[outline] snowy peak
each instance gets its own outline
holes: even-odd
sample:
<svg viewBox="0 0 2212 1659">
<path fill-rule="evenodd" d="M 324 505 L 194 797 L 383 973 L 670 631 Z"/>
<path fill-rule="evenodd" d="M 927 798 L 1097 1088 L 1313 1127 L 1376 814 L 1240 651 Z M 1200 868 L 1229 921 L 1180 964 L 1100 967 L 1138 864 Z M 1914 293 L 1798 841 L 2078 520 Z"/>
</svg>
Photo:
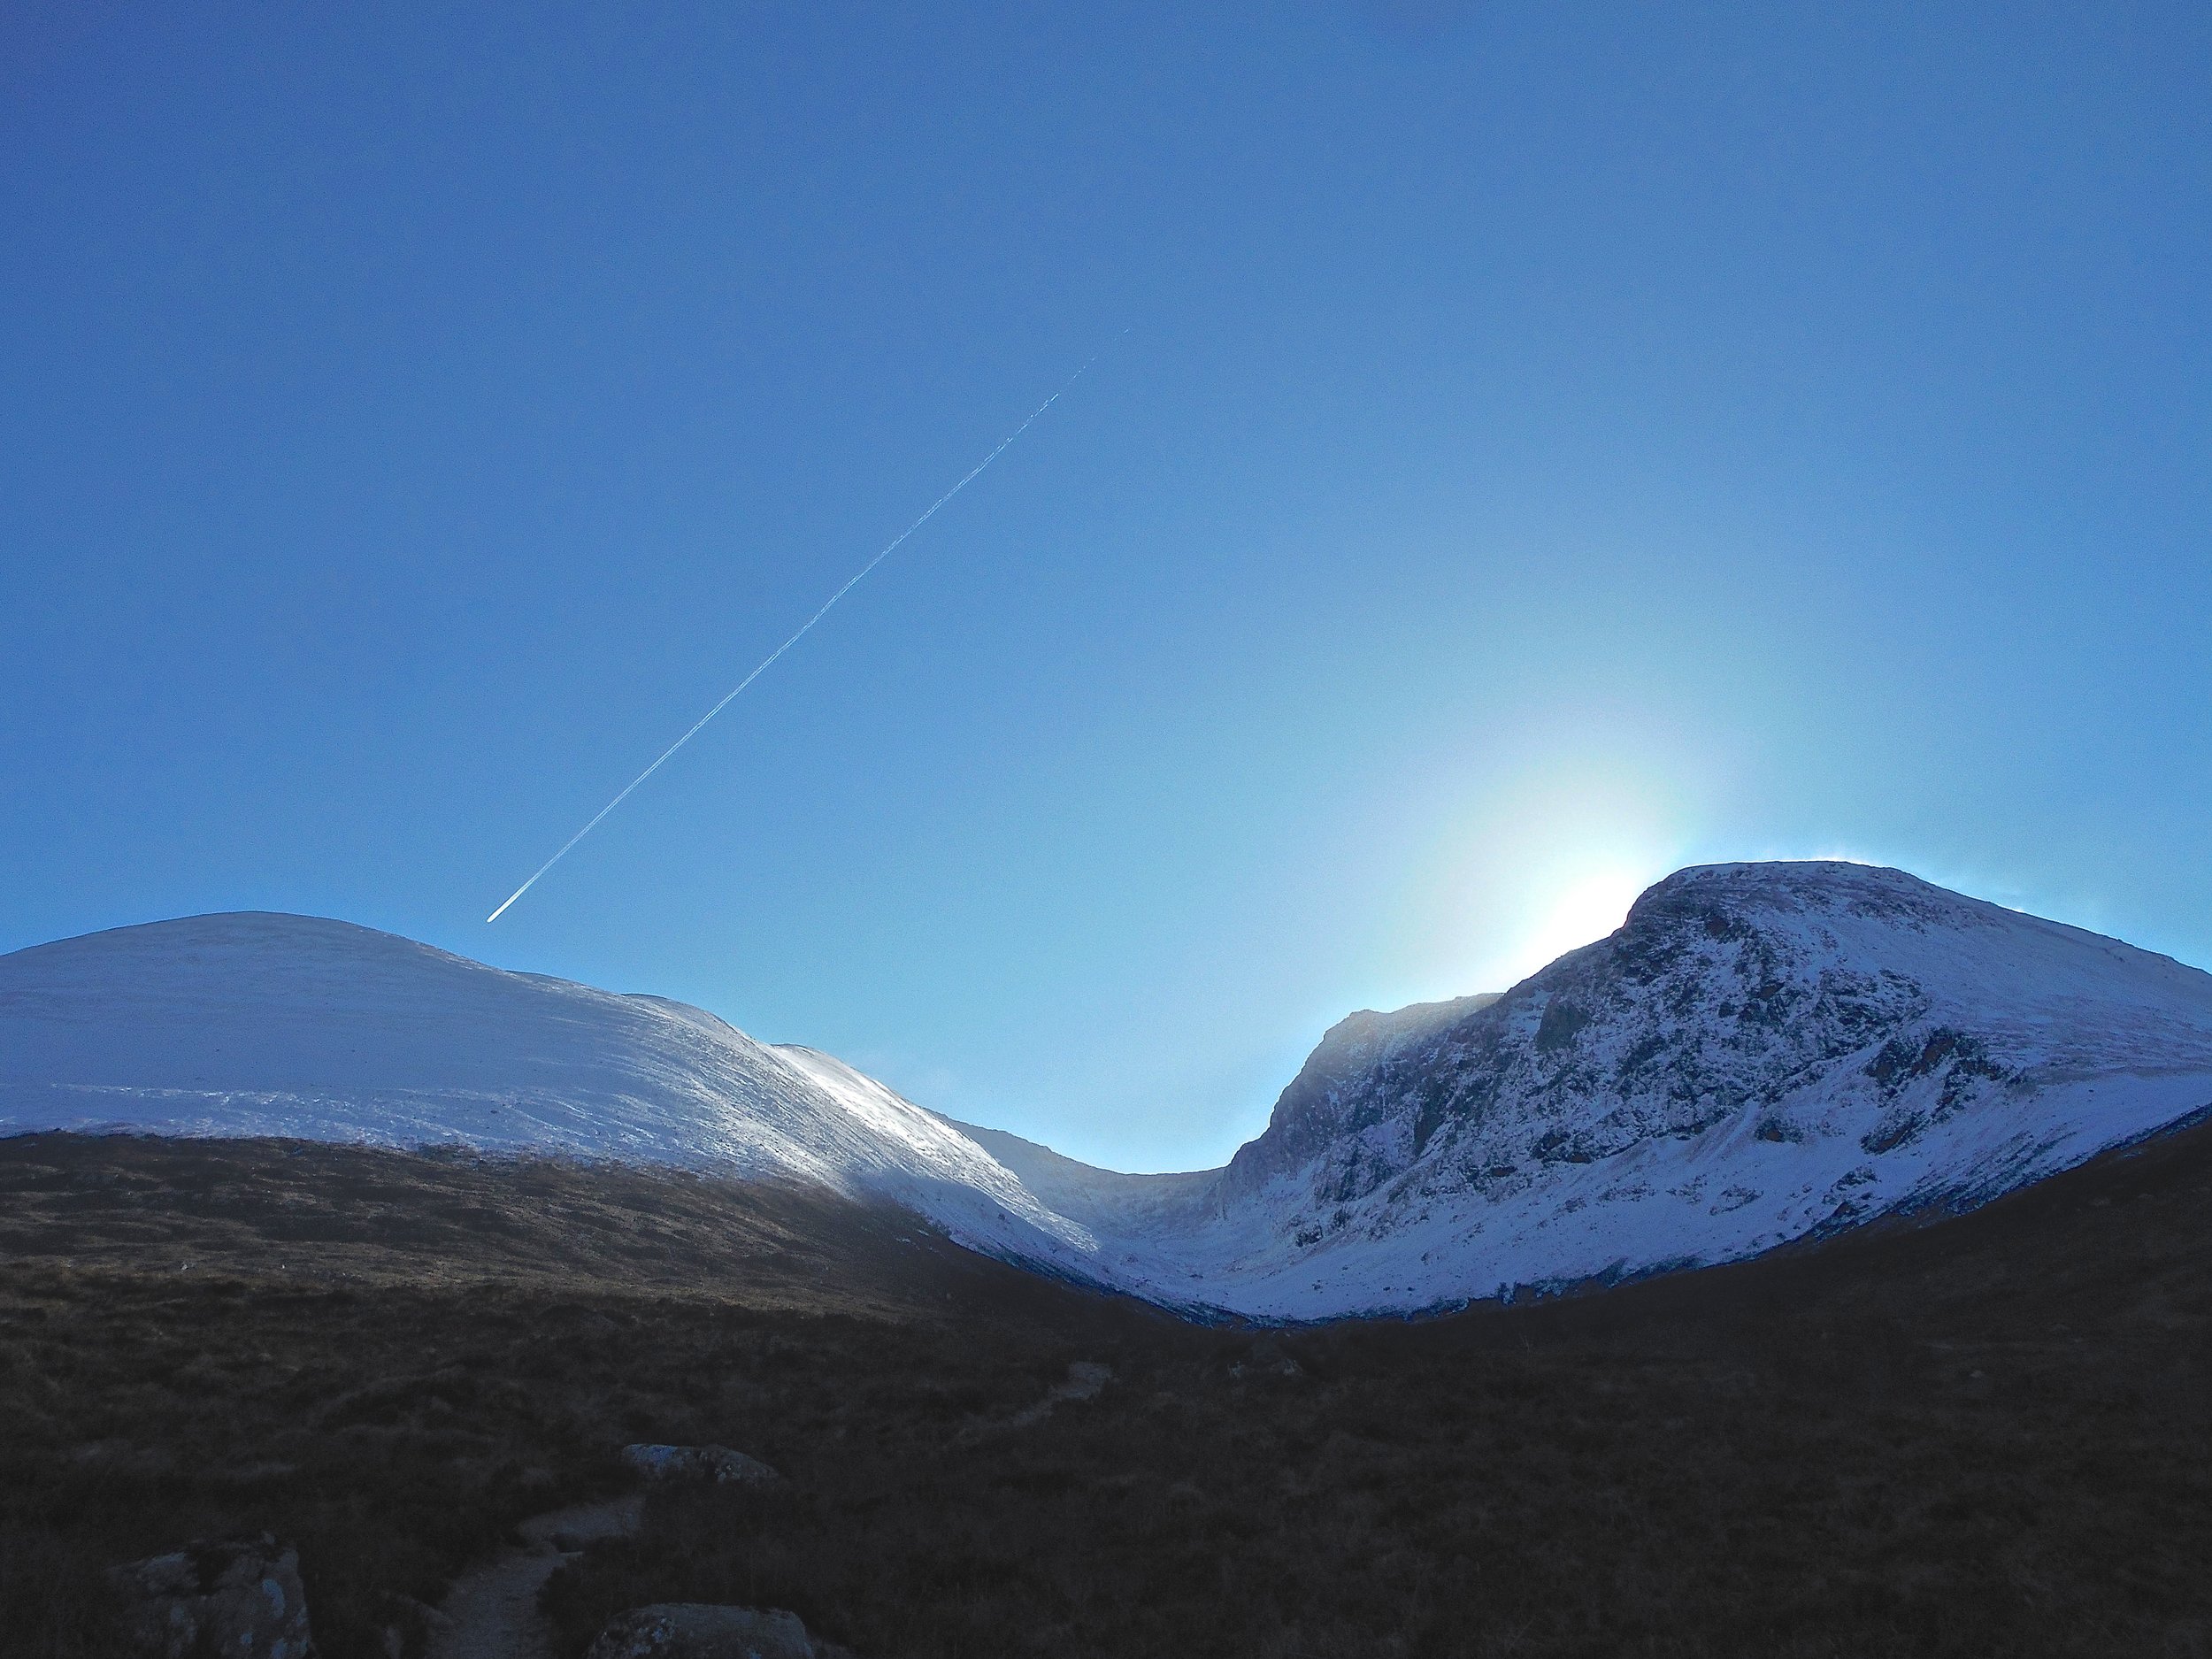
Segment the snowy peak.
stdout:
<svg viewBox="0 0 2212 1659">
<path fill-rule="evenodd" d="M 1899 871 L 1835 863 L 1700 866 L 1671 876 L 1641 895 L 1615 935 L 1566 956 L 1497 999 L 1425 1006 L 1391 1017 L 1356 1016 L 1332 1032 L 1279 1104 L 1269 1131 L 1236 1160 L 1244 1176 L 1277 1176 L 1317 1155 L 1328 1164 L 1317 1179 L 1339 1196 L 1359 1196 L 1410 1164 L 1432 1160 L 1473 1180 L 1502 1180 L 1531 1166 L 1594 1163 L 1651 1137 L 1687 1138 L 1750 1112 L 1766 1139 L 1798 1139 L 1817 1128 L 1805 1090 L 1816 1081 L 1863 1102 L 1878 1105 L 1892 1145 L 2003 1086 L 2027 1087 L 2110 1067 L 2199 1070 L 2212 1064 L 2212 976 L 2108 939 L 1950 893 Z"/>
<path fill-rule="evenodd" d="M 401 937 L 337 920 L 246 911 L 131 926 L 37 947 L 0 959 L 0 1017 L 8 1019 L 11 1040 L 0 1055 L 0 1086 L 63 1082 L 85 1088 L 196 1088 L 219 1093 L 295 1089 L 469 1090 L 516 1094 L 573 1087 L 615 1089 L 635 1084 L 646 1052 L 666 1042 L 757 1052 L 759 1047 L 709 1015 L 656 998 L 632 998 L 541 976 L 506 972 Z"/>
<path fill-rule="evenodd" d="M 1239 1153 L 1225 1190 L 1247 1213 L 1216 1272 L 1276 1281 L 1286 1302 L 1317 1293 L 1336 1302 L 1379 1271 L 1395 1295 L 1641 1271 L 1662 1264 L 1724 1259 L 1906 1204 L 1977 1202 L 2212 1103 L 2212 976 L 2116 941 L 1955 895 L 1893 869 L 1811 863 L 1719 865 L 1681 871 L 1643 894 L 1614 935 L 1564 956 L 1487 1005 L 1339 1026 L 1283 1098 L 1266 1133 Z M 1299 1248 L 1273 1262 L 1256 1242 L 1263 1231 L 1285 1232 Z"/>
<path fill-rule="evenodd" d="M 816 1051 L 761 1044 L 706 1011 L 655 996 L 625 996 L 544 976 L 508 972 L 371 929 L 315 918 L 247 913 L 197 917 L 89 935 L 0 956 L 0 1126 L 8 1130 L 125 1128 L 179 1134 L 289 1136 L 406 1146 L 453 1142 L 494 1151 L 541 1152 L 719 1170 L 748 1177 L 799 1180 L 916 1203 L 966 1243 L 1049 1261 L 1091 1243 L 1082 1229 L 1046 1210 L 979 1146 L 877 1082 Z"/>
</svg>

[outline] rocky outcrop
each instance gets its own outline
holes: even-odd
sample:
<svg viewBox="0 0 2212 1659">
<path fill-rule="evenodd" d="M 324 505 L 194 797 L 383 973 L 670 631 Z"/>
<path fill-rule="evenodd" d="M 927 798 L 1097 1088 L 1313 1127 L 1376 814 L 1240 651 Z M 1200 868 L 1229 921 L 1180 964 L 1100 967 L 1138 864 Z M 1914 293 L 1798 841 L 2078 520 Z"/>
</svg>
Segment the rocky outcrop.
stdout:
<svg viewBox="0 0 2212 1659">
<path fill-rule="evenodd" d="M 1428 1067 L 1440 1040 L 1502 999 L 1498 993 L 1482 993 L 1387 1011 L 1359 1010 L 1331 1027 L 1278 1101 L 1266 1134 L 1241 1148 L 1222 1178 L 1225 1190 L 1232 1194 L 1257 1188 L 1274 1173 L 1326 1156 L 1348 1136 L 1355 1136 L 1382 1120 L 1385 1100 Z"/>
<path fill-rule="evenodd" d="M 811 1638 L 798 1616 L 787 1611 L 711 1604 L 665 1603 L 634 1609 L 615 1617 L 595 1640 L 586 1659 L 852 1659 L 847 1649 Z"/>
<path fill-rule="evenodd" d="M 1238 1153 L 1225 1186 L 1246 1193 L 1289 1179 L 1305 1187 L 1312 1227 L 1325 1233 L 1366 1201 L 1391 1196 L 1413 1171 L 1422 1189 L 1512 1194 L 1560 1169 L 1593 1164 L 1647 1144 L 1682 1143 L 1740 1119 L 1757 1141 L 1796 1143 L 1825 1133 L 1878 1156 L 1907 1145 L 1933 1125 L 1990 1108 L 2085 1069 L 2136 1064 L 2212 1065 L 2212 981 L 2160 957 L 1950 894 L 1895 871 L 1823 864 L 1716 866 L 1683 871 L 1645 893 L 1614 936 L 1564 956 L 1496 1001 L 1405 1010 L 1419 1018 L 1356 1016 L 1333 1032 L 1279 1103 L 1268 1132 Z"/>
<path fill-rule="evenodd" d="M 1738 1258 L 1901 1210 L 1968 1208 L 2137 1138 L 2212 1113 L 2212 975 L 2124 943 L 1949 892 L 1896 870 L 1824 862 L 1701 866 L 1679 872 L 1645 892 L 1613 935 L 1564 956 L 1500 996 L 1352 1016 L 1332 1030 L 1279 1102 L 1266 1132 L 1240 1150 L 1217 1182 L 1142 1230 L 1094 1218 L 1102 1263 L 1120 1281 L 1172 1305 L 1290 1319 L 1426 1309 Z"/>
<path fill-rule="evenodd" d="M 265 1534 L 257 1540 L 194 1543 L 184 1549 L 114 1568 L 110 1578 L 127 1602 L 124 1616 L 134 1655 L 148 1659 L 196 1659 L 203 1655 L 222 1655 L 227 1659 L 303 1659 L 314 1651 L 296 1549 Z"/>
<path fill-rule="evenodd" d="M 779 1479 L 778 1472 L 764 1463 L 728 1448 L 717 1445 L 695 1446 L 638 1443 L 622 1448 L 621 1461 L 643 1478 L 657 1481 L 698 1481 L 712 1483 L 768 1484 Z"/>
</svg>

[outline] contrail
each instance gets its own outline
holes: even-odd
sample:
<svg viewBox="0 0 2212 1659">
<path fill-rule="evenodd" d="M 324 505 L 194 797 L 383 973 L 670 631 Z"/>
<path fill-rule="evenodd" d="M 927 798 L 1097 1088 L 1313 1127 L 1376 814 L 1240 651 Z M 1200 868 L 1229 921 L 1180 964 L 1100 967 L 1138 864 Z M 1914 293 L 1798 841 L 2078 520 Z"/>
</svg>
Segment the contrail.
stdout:
<svg viewBox="0 0 2212 1659">
<path fill-rule="evenodd" d="M 1094 356 L 1032 412 L 980 462 L 943 494 L 839 588 L 795 632 L 607 803 L 486 919 L 493 923 L 558 863 L 630 795 L 825 617 L 846 595 L 969 484 L 983 472 L 1066 392 L 1097 359 Z"/>
</svg>

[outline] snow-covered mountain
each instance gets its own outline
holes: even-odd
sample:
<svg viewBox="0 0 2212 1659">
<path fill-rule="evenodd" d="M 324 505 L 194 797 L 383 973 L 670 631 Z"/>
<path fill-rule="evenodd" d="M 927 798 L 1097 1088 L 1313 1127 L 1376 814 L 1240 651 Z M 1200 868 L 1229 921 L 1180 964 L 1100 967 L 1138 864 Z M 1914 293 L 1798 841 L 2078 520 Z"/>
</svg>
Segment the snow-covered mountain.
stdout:
<svg viewBox="0 0 2212 1659">
<path fill-rule="evenodd" d="M 1279 1102 L 1269 1127 L 1220 1171 L 1135 1177 L 1092 1169 L 1017 1137 L 938 1118 L 824 1054 L 757 1042 L 700 1010 L 494 969 L 347 924 L 266 915 L 208 917 L 98 934 L 0 956 L 0 1130 L 123 1127 L 198 1134 L 274 1134 L 564 1152 L 803 1180 L 907 1203 L 972 1247 L 1179 1305 L 1287 1319 L 1432 1308 L 1489 1294 L 1732 1259 L 1905 1207 L 1971 1204 L 2212 1108 L 2212 976 L 2108 939 L 1948 893 L 1897 871 L 1826 863 L 1719 865 L 1681 871 L 1642 895 L 1622 928 L 1504 993 L 1351 1017 L 1331 1030 Z"/>
<path fill-rule="evenodd" d="M 128 1129 L 186 1135 L 288 1136 L 407 1147 L 446 1143 L 660 1164 L 823 1184 L 857 1196 L 887 1196 L 926 1212 L 962 1243 L 1077 1270 L 1096 1246 L 1085 1231 L 1039 1205 L 1016 1179 L 964 1134 L 837 1060 L 803 1048 L 760 1044 L 704 1010 L 657 997 L 618 995 L 572 982 L 498 970 L 398 937 L 334 920 L 241 912 L 111 930 L 0 956 L 0 1131 Z"/>
<path fill-rule="evenodd" d="M 1250 1312 L 1286 1317 L 1396 1309 L 1739 1257 L 1903 1208 L 1971 1205 L 2212 1107 L 2212 976 L 2112 940 L 1947 892 L 1898 871 L 1832 862 L 1692 867 L 1647 890 L 1614 935 L 1563 957 L 1497 999 L 1355 1016 L 1333 1029 L 1279 1101 L 1267 1131 L 1240 1151 L 1198 1206 L 1146 1240 L 1147 1269 L 1179 1268 L 1188 1292 Z"/>
</svg>

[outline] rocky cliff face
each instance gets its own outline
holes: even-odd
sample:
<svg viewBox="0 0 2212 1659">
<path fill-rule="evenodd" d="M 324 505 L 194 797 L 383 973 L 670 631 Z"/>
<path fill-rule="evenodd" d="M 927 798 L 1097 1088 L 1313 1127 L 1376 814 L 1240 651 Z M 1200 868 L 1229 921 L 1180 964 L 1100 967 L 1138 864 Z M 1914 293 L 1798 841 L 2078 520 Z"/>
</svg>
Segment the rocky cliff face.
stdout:
<svg viewBox="0 0 2212 1659">
<path fill-rule="evenodd" d="M 1847 1101 L 1881 1115 L 1868 1151 L 1886 1150 L 2026 1075 L 2040 1057 L 2016 1009 L 1990 1005 L 1976 993 L 1978 957 L 2009 949 L 2008 935 L 2032 931 L 2037 947 L 2126 952 L 2171 989 L 2198 990 L 2160 971 L 2162 960 L 1962 898 L 1894 871 L 1822 863 L 1685 870 L 1647 892 L 1616 935 L 1563 957 L 1502 997 L 1421 1006 L 1394 1016 L 1356 1016 L 1333 1030 L 1279 1104 L 1271 1126 L 1232 1164 L 1246 1187 L 1305 1165 L 1319 1199 L 1357 1201 L 1417 1162 L 1479 1188 L 1533 1178 L 1553 1165 L 1590 1164 L 1656 1137 L 1685 1139 L 1752 1112 L 1763 1139 L 1800 1141 L 1816 1125 L 1801 1120 L 1806 1090 L 1821 1083 L 1825 1118 Z M 2212 1014 L 2212 1002 L 2188 998 L 2170 1033 L 2187 1054 L 2212 1057 L 2195 1013 Z"/>
<path fill-rule="evenodd" d="M 1563 957 L 1502 996 L 1355 1016 L 1332 1031 L 1279 1102 L 1267 1132 L 1239 1152 L 1218 1186 L 1201 1278 L 1288 1310 L 1368 1294 L 1378 1306 L 1735 1256 L 1902 1205 L 1975 1202 L 2212 1104 L 2212 977 L 2122 943 L 1952 894 L 1895 870 L 1812 862 L 1686 869 L 1646 892 L 1615 935 Z"/>
<path fill-rule="evenodd" d="M 1419 1003 L 1390 1012 L 1361 1010 L 1332 1026 L 1279 1101 L 1265 1134 L 1239 1150 L 1225 1173 L 1224 1187 L 1231 1193 L 1250 1192 L 1280 1171 L 1316 1162 L 1333 1164 L 1339 1171 L 1333 1184 L 1364 1193 L 1390 1173 L 1392 1155 L 1418 1154 L 1423 1139 L 1417 1109 L 1414 1140 L 1400 1132 L 1400 1102 L 1432 1093 L 1427 1078 L 1437 1041 L 1501 1000 L 1497 993 L 1482 993 L 1443 1002 Z"/>
</svg>

